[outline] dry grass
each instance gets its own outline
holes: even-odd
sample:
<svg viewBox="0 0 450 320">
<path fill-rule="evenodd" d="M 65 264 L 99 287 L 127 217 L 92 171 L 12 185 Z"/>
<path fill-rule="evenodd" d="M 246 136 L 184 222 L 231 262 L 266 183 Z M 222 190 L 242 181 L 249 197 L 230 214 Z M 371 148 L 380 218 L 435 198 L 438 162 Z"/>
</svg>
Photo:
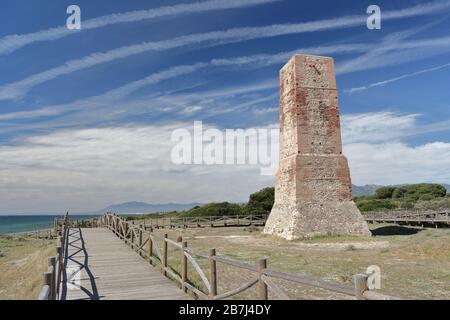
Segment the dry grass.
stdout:
<svg viewBox="0 0 450 320">
<path fill-rule="evenodd" d="M 38 297 L 42 281 L 42 273 L 47 269 L 47 258 L 54 254 L 55 246 L 54 241 L 50 240 L 27 238 L 29 237 L 17 237 L 1 236 L 0 241 L 0 300 L 30 300 Z"/>
<path fill-rule="evenodd" d="M 351 284 L 355 273 L 364 273 L 368 265 L 379 265 L 382 273 L 382 292 L 388 294 L 405 298 L 430 299 L 450 299 L 450 277 L 448 271 L 450 267 L 450 229 L 416 229 L 384 224 L 370 225 L 376 236 L 370 238 L 348 237 L 324 237 L 290 242 L 264 235 L 259 232 L 248 232 L 241 228 L 206 228 L 179 230 L 155 230 L 160 234 L 168 232 L 170 238 L 174 239 L 180 235 L 188 242 L 189 247 L 206 254 L 209 248 L 215 247 L 220 255 L 255 264 L 259 258 L 268 257 L 270 268 L 282 271 L 313 276 L 332 281 Z M 219 272 L 219 293 L 238 287 L 253 276 L 250 272 L 218 264 Z M 278 284 L 285 288 L 291 298 L 302 299 L 346 299 L 344 296 L 308 287 L 281 282 Z M 242 298 L 256 297 L 254 292 L 248 292 L 237 297 Z M 175 268 L 179 267 L 178 258 L 173 258 L 172 262 Z M 194 273 L 192 277 L 193 282 L 198 283 L 199 279 Z"/>
<path fill-rule="evenodd" d="M 323 237 L 289 242 L 274 237 L 262 235 L 260 231 L 249 232 L 241 228 L 204 228 L 180 230 L 155 230 L 160 234 L 167 232 L 172 240 L 180 236 L 187 241 L 190 248 L 207 255 L 209 248 L 216 248 L 218 254 L 253 264 L 262 257 L 268 257 L 270 268 L 291 273 L 311 275 L 326 280 L 350 284 L 354 274 L 364 272 L 367 266 L 375 264 L 381 267 L 382 275 L 382 292 L 388 294 L 405 298 L 428 299 L 450 299 L 450 245 L 450 229 L 418 229 L 378 224 L 370 226 L 376 236 L 369 238 L 341 237 Z M 36 299 L 41 285 L 41 274 L 46 270 L 47 257 L 54 254 L 54 241 L 41 239 L 1 237 L 0 242 L 0 299 Z M 250 280 L 255 274 L 218 263 L 218 275 L 219 293 L 233 289 Z M 277 281 L 292 299 L 347 299 L 348 297 L 313 288 Z M 176 272 L 180 271 L 181 252 L 169 244 L 169 263 Z M 202 287 L 200 278 L 189 263 L 189 279 L 195 284 Z M 234 298 L 256 298 L 256 290 L 253 288 Z M 200 258 L 199 263 L 208 277 L 208 261 Z"/>
</svg>

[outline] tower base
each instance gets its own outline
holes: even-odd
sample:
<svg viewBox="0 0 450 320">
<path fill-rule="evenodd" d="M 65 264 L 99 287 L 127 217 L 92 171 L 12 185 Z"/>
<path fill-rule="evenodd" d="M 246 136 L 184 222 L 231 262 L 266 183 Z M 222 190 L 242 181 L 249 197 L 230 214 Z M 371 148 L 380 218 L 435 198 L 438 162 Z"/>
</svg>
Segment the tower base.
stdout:
<svg viewBox="0 0 450 320">
<path fill-rule="evenodd" d="M 343 235 L 372 236 L 366 222 L 353 201 L 332 201 L 319 204 L 315 203 L 308 203 L 296 205 L 291 205 L 284 203 L 275 203 L 268 219 L 263 233 L 268 234 L 275 235 L 288 240 L 293 240 L 317 236 L 330 235 Z"/>
</svg>

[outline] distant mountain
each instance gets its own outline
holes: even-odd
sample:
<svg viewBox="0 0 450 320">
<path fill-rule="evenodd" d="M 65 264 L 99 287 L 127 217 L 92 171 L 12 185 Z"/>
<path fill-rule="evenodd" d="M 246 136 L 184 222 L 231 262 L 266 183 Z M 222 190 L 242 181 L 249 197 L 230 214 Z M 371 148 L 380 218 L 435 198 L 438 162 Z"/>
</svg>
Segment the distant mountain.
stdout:
<svg viewBox="0 0 450 320">
<path fill-rule="evenodd" d="M 131 214 L 154 213 L 162 212 L 179 211 L 188 210 L 196 206 L 201 206 L 205 204 L 199 203 L 192 203 L 182 204 L 178 203 L 156 204 L 150 204 L 143 202 L 135 202 L 128 202 L 120 204 L 112 205 L 97 212 L 98 213 L 111 212 L 121 214 Z M 376 190 L 384 185 L 377 185 L 371 184 L 362 186 L 352 185 L 353 193 L 354 196 L 371 195 L 375 194 Z M 447 192 L 450 192 L 450 184 L 442 184 L 447 190 Z"/>
<path fill-rule="evenodd" d="M 382 185 L 378 185 L 370 184 L 371 185 L 366 185 L 362 186 L 352 185 L 352 189 L 354 197 L 355 196 L 364 196 L 371 195 L 375 194 L 376 190 L 381 187 L 383 187 Z"/>
<path fill-rule="evenodd" d="M 188 210 L 196 206 L 203 205 L 200 203 L 195 203 L 181 204 L 177 203 L 157 204 L 150 204 L 143 202 L 129 202 L 113 205 L 103 209 L 101 212 L 111 212 L 121 214 L 129 214 L 152 213 L 162 212 L 179 211 Z"/>
<path fill-rule="evenodd" d="M 383 187 L 383 185 L 376 185 L 370 184 L 372 185 L 368 185 L 362 186 L 352 185 L 353 195 L 356 196 L 364 196 L 371 195 L 375 194 L 376 190 L 381 187 Z M 440 184 L 443 186 L 447 189 L 447 193 L 450 193 L 450 185 L 448 184 Z"/>
</svg>

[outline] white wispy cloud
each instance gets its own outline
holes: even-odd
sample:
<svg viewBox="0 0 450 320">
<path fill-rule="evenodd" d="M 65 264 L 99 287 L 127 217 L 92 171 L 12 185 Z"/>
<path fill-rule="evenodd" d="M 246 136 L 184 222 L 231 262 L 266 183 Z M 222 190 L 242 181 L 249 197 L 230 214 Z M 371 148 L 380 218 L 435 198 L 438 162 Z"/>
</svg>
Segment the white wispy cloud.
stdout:
<svg viewBox="0 0 450 320">
<path fill-rule="evenodd" d="M 54 116 L 80 109 L 89 110 L 101 109 L 106 106 L 110 109 L 120 101 L 138 89 L 170 79 L 190 74 L 206 68 L 236 66 L 250 68 L 255 68 L 284 63 L 294 54 L 300 52 L 308 54 L 327 55 L 346 54 L 371 51 L 375 48 L 379 47 L 379 43 L 349 43 L 351 44 L 328 45 L 306 48 L 299 48 L 295 50 L 271 54 L 257 54 L 246 56 L 222 59 L 218 58 L 207 62 L 200 62 L 190 65 L 175 66 L 152 74 L 144 78 L 129 83 L 96 96 L 80 99 L 66 104 L 43 107 L 35 110 L 12 112 L 0 114 L 0 121 L 6 121 L 31 118 Z M 441 50 L 446 50 L 450 48 L 450 37 L 413 40 L 397 43 L 397 47 L 407 49 L 409 55 L 402 51 L 383 56 L 382 63 L 391 64 L 406 63 L 412 59 L 420 58 L 420 50 L 429 49 L 435 54 Z M 201 102 L 205 104 L 210 103 L 209 96 L 220 97 L 227 95 L 238 94 L 234 90 L 249 91 L 254 90 L 253 85 L 250 84 L 244 87 L 227 89 L 219 89 L 208 92 L 203 92 L 179 95 L 171 94 L 171 99 L 152 99 L 156 103 L 163 102 L 173 106 L 177 104 L 179 112 L 183 113 L 182 108 Z M 145 103 L 139 101 L 135 102 L 129 100 L 120 105 L 123 111 L 127 107 L 134 110 L 145 107 Z M 274 79 L 256 85 L 263 86 L 259 89 L 275 88 L 278 82 Z M 364 64 L 359 68 L 372 68 L 372 64 Z M 234 108 L 222 109 L 222 112 L 231 112 Z M 338 62 L 337 67 L 338 73 L 346 73 L 340 70 Z M 207 111 L 211 113 L 216 111 Z M 3 130 L 12 130 L 12 128 Z"/>
<path fill-rule="evenodd" d="M 91 210 L 101 208 L 113 202 L 136 200 L 159 203 L 164 202 L 174 202 L 245 201 L 248 194 L 265 186 L 273 185 L 274 177 L 260 176 L 258 169 L 251 166 L 238 166 L 174 165 L 170 159 L 171 150 L 176 142 L 172 142 L 170 137 L 173 130 L 181 128 L 192 128 L 192 122 L 173 122 L 141 126 L 120 126 L 86 129 L 57 130 L 53 132 L 24 138 L 11 145 L 0 147 L 0 201 L 3 212 L 32 212 L 38 209 L 51 211 L 68 210 Z M 418 115 L 381 112 L 343 116 L 344 153 L 349 159 L 352 181 L 357 184 L 375 183 L 383 184 L 415 183 L 424 181 L 450 183 L 450 143 L 435 141 L 413 146 L 402 141 L 402 131 L 410 132 L 421 128 L 416 121 Z M 359 128 L 357 137 L 348 131 L 353 127 Z M 204 128 L 225 129 L 204 124 Z"/>
<path fill-rule="evenodd" d="M 443 183 L 448 183 L 450 180 L 450 175 L 447 169 L 450 165 L 450 143 L 440 142 L 432 142 L 417 146 L 410 146 L 403 142 L 386 142 L 377 144 L 359 143 L 344 145 L 344 152 L 348 157 L 351 170 L 352 182 L 359 185 L 366 184 L 402 184 L 426 182 Z"/>
<path fill-rule="evenodd" d="M 429 132 L 428 130 L 441 131 L 449 131 L 448 121 L 420 125 L 417 121 L 421 115 L 415 114 L 400 114 L 392 112 L 374 112 L 372 113 L 350 114 L 342 116 L 342 130 L 344 153 L 348 157 L 351 170 L 352 181 L 356 184 L 391 184 L 408 183 L 429 182 L 446 183 L 450 181 L 450 175 L 446 169 L 450 164 L 450 142 L 432 141 L 424 144 L 412 146 L 403 140 L 409 137 Z"/>
<path fill-rule="evenodd" d="M 85 20 L 82 23 L 82 31 L 96 29 L 116 24 L 136 22 L 144 20 L 148 20 L 162 17 L 166 17 L 182 15 L 228 9 L 241 8 L 276 2 L 282 0 L 211 0 L 209 1 L 181 4 L 171 6 L 167 6 L 154 9 L 133 11 L 129 12 L 113 14 Z M 0 55 L 11 53 L 25 46 L 39 42 L 56 40 L 78 33 L 78 31 L 68 30 L 66 26 L 62 26 L 26 34 L 8 35 L 0 39 Z"/>
<path fill-rule="evenodd" d="M 129 83 L 120 87 L 108 91 L 100 95 L 81 99 L 63 105 L 47 106 L 36 110 L 26 111 L 12 112 L 0 114 L 0 121 L 5 121 L 17 119 L 22 119 L 38 117 L 54 116 L 81 108 L 97 108 L 101 106 L 108 105 L 127 96 L 138 89 L 166 80 L 193 73 L 202 69 L 216 67 L 238 66 L 259 67 L 283 63 L 289 59 L 292 55 L 298 52 L 303 52 L 313 54 L 332 54 L 358 52 L 363 52 L 372 49 L 374 44 L 344 44 L 333 46 L 321 46 L 310 48 L 303 48 L 287 52 L 282 52 L 275 54 L 260 54 L 224 59 L 213 59 L 208 62 L 201 62 L 190 65 L 184 65 L 176 66 L 157 72 L 146 77 Z M 236 93 L 236 90 L 244 90 L 249 91 L 253 90 L 252 85 L 233 89 L 232 93 L 226 89 L 220 89 L 206 93 L 184 95 L 179 102 L 188 101 L 200 96 L 205 100 L 212 95 L 217 97 L 219 91 L 221 95 Z M 262 89 L 276 86 L 277 81 L 269 80 L 257 85 L 262 87 Z"/>
<path fill-rule="evenodd" d="M 66 210 L 93 210 L 102 208 L 114 202 L 128 201 L 132 199 L 156 203 L 173 202 L 244 201 L 249 193 L 272 184 L 273 177 L 261 177 L 257 166 L 197 166 L 189 165 L 179 166 L 172 163 L 170 155 L 172 147 L 177 143 L 170 140 L 173 130 L 180 128 L 192 128 L 192 123 L 174 123 L 140 126 L 107 127 L 92 129 L 61 130 L 50 133 L 27 138 L 15 145 L 0 147 L 0 190 L 1 212 L 32 212 L 39 208 L 50 211 Z M 239 190 L 227 187 L 239 180 Z M 205 125 L 204 129 L 215 128 Z"/>
<path fill-rule="evenodd" d="M 430 123 L 420 124 L 418 121 L 422 115 L 420 114 L 406 114 L 389 111 L 382 111 L 378 112 L 374 112 L 355 114 L 348 114 L 341 117 L 342 134 L 343 142 L 346 144 L 365 142 L 375 143 L 376 142 L 400 141 L 404 139 L 429 133 L 450 131 L 450 119 L 446 119 Z"/>
<path fill-rule="evenodd" d="M 408 41 L 406 39 L 423 32 L 444 22 L 447 18 L 447 15 L 431 22 L 401 31 L 389 34 L 382 39 L 375 48 L 361 55 L 339 63 L 335 71 L 340 74 L 369 70 L 428 58 L 447 52 L 450 48 L 450 37 L 445 37 L 426 39 L 416 39 Z"/>
<path fill-rule="evenodd" d="M 9 100 L 19 98 L 23 96 L 34 87 L 63 75 L 89 68 L 101 64 L 143 53 L 153 51 L 161 51 L 201 43 L 216 43 L 220 44 L 232 42 L 239 42 L 254 39 L 301 33 L 323 31 L 332 29 L 353 27 L 364 24 L 367 17 L 363 15 L 349 16 L 295 24 L 283 24 L 255 27 L 247 27 L 235 28 L 227 30 L 188 35 L 157 42 L 146 42 L 138 45 L 126 46 L 105 52 L 94 53 L 83 58 L 69 61 L 61 66 L 50 69 L 28 77 L 22 80 L 12 83 L 0 86 L 0 100 Z M 450 6 L 450 0 L 445 2 L 431 3 L 400 10 L 388 11 L 384 13 L 384 20 L 405 18 L 432 13 L 439 13 L 442 9 Z"/>
<path fill-rule="evenodd" d="M 393 112 L 370 112 L 372 113 L 349 114 L 341 116 L 342 137 L 343 143 L 348 144 L 362 142 L 381 142 L 397 140 L 409 135 L 417 129 L 417 120 L 420 114 L 400 114 Z"/>
<path fill-rule="evenodd" d="M 350 94 L 367 90 L 376 87 L 384 86 L 384 85 L 395 82 L 405 79 L 417 76 L 423 74 L 427 73 L 441 70 L 450 67 L 450 63 L 445 64 L 434 67 L 425 69 L 411 73 L 409 73 L 389 79 L 373 83 L 364 86 L 349 88 L 351 89 L 345 89 L 344 92 Z"/>
<path fill-rule="evenodd" d="M 15 112 L 0 114 L 0 121 L 4 121 L 16 119 L 21 119 L 38 117 L 53 116 L 79 109 L 91 109 L 103 106 L 110 105 L 116 101 L 143 87 L 154 84 L 169 79 L 188 74 L 205 67 L 209 64 L 205 63 L 198 63 L 191 65 L 184 65 L 172 67 L 152 74 L 142 79 L 137 80 L 115 89 L 110 90 L 103 94 L 91 97 L 81 99 L 61 105 L 49 106 L 34 110 L 28 111 Z"/>
</svg>

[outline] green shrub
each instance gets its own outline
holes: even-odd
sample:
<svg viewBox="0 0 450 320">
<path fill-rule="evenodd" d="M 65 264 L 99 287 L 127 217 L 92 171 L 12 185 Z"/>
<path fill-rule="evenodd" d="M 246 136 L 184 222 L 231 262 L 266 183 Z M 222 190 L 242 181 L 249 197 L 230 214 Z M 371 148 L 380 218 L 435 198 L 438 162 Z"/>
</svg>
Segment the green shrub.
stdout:
<svg viewBox="0 0 450 320">
<path fill-rule="evenodd" d="M 376 190 L 376 195 L 378 199 L 401 199 L 406 198 L 410 201 L 416 201 L 421 200 L 428 201 L 436 198 L 445 197 L 447 192 L 445 187 L 441 185 L 437 184 L 432 184 L 423 183 L 419 184 L 406 185 L 395 187 L 383 187 Z"/>
<path fill-rule="evenodd" d="M 445 187 L 441 185 L 437 184 L 433 184 L 421 183 L 422 184 L 417 184 L 405 186 L 406 192 L 405 197 L 413 199 L 417 201 L 422 198 L 420 197 L 425 197 L 429 200 L 436 198 L 445 197 L 447 192 Z"/>
<path fill-rule="evenodd" d="M 356 204 L 360 211 L 363 212 L 375 211 L 386 210 L 386 209 L 390 210 L 396 208 L 396 206 L 391 200 L 383 199 L 376 199 L 372 200 L 365 200 L 357 202 Z"/>
<path fill-rule="evenodd" d="M 198 207 L 198 206 L 191 209 L 186 212 L 182 213 L 181 216 L 185 217 L 208 216 L 221 216 L 234 215 L 238 215 L 242 213 L 242 206 L 238 204 L 235 204 L 227 202 L 220 203 L 213 203 L 207 204 L 203 206 Z"/>
<path fill-rule="evenodd" d="M 404 198 L 407 193 L 407 189 L 404 187 L 397 187 L 394 191 L 391 197 L 395 199 Z"/>
<path fill-rule="evenodd" d="M 396 188 L 394 187 L 386 186 L 388 187 L 382 187 L 376 190 L 376 197 L 379 199 L 391 199 Z"/>
<path fill-rule="evenodd" d="M 357 196 L 353 198 L 356 203 L 364 201 L 372 200 L 376 200 L 377 199 L 376 195 L 368 195 L 366 196 Z"/>
<path fill-rule="evenodd" d="M 433 195 L 429 194 L 425 194 L 420 196 L 419 195 L 419 200 L 424 201 L 429 201 L 435 199 L 435 197 Z"/>
<path fill-rule="evenodd" d="M 400 209 L 412 209 L 416 206 L 415 205 L 416 202 L 406 198 L 406 199 L 397 200 L 397 201 L 394 200 L 393 202 L 399 210 Z"/>
<path fill-rule="evenodd" d="M 261 190 L 255 193 L 251 194 L 247 205 L 243 209 L 244 214 L 266 214 L 270 213 L 274 203 L 274 187 L 269 187 Z"/>
</svg>

